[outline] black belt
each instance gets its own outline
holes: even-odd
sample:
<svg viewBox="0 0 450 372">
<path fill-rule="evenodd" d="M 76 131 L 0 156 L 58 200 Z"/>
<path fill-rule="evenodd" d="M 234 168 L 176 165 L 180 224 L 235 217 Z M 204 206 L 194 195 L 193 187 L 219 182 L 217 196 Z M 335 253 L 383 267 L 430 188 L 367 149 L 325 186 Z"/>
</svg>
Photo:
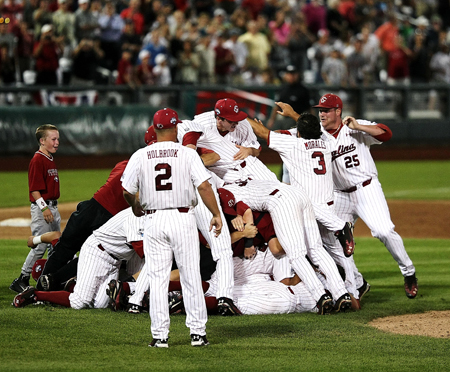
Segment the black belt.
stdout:
<svg viewBox="0 0 450 372">
<path fill-rule="evenodd" d="M 241 168 L 245 168 L 246 166 L 246 161 L 243 161 L 243 162 L 239 164 Z M 238 171 L 238 169 L 236 168 L 232 169 L 235 171 Z"/>
<path fill-rule="evenodd" d="M 354 186 L 350 188 L 345 190 L 341 190 L 341 192 L 350 193 L 351 193 L 357 190 L 357 186 Z M 372 178 L 371 178 L 367 180 L 362 183 L 362 187 L 364 187 L 370 184 L 372 180 Z"/>
<path fill-rule="evenodd" d="M 331 201 L 326 203 L 328 204 L 326 205 L 330 206 L 334 204 L 334 201 Z"/>
<path fill-rule="evenodd" d="M 48 206 L 52 206 L 53 207 L 57 206 L 58 202 L 57 200 L 45 200 L 45 202 Z M 36 202 L 32 202 L 32 204 L 36 204 L 34 205 L 38 204 Z"/>
<path fill-rule="evenodd" d="M 269 194 L 269 195 L 273 196 L 274 195 L 280 191 L 277 189 L 276 189 Z"/>
<path fill-rule="evenodd" d="M 185 207 L 182 207 L 178 208 L 174 208 L 176 209 L 181 213 L 188 213 L 190 209 L 191 208 Z M 146 215 L 151 214 L 157 213 L 155 212 L 158 210 L 145 210 L 144 212 Z"/>
<path fill-rule="evenodd" d="M 119 261 L 121 260 L 112 254 L 106 251 L 105 250 L 101 244 L 99 244 L 98 247 L 101 251 L 105 251 L 109 256 L 115 260 Z"/>
</svg>

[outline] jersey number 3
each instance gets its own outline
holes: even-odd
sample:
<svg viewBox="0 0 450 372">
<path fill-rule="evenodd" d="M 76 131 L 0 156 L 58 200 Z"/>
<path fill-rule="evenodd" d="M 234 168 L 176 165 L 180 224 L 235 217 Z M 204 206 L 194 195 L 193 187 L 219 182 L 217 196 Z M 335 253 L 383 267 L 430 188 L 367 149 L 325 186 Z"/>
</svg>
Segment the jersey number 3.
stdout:
<svg viewBox="0 0 450 372">
<path fill-rule="evenodd" d="M 320 175 L 324 175 L 326 172 L 326 164 L 325 162 L 323 153 L 319 151 L 314 151 L 311 157 L 314 159 L 314 158 L 318 158 L 318 163 L 319 167 L 315 168 L 313 168 L 315 174 Z"/>
<path fill-rule="evenodd" d="M 172 175 L 171 172 L 171 167 L 169 164 L 165 163 L 160 163 L 155 166 L 155 171 L 164 171 L 164 173 L 159 174 L 155 179 L 155 183 L 156 191 L 159 191 L 172 190 L 172 183 L 170 182 L 162 182 L 170 179 Z"/>
</svg>

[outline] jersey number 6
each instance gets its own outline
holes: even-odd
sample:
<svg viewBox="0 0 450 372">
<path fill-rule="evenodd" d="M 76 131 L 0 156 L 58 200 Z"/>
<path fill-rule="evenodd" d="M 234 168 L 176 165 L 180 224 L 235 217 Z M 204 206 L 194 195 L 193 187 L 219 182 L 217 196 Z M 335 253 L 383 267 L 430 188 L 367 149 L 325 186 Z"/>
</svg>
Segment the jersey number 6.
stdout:
<svg viewBox="0 0 450 372">
<path fill-rule="evenodd" d="M 326 164 L 325 162 L 323 153 L 319 151 L 314 151 L 311 157 L 313 158 L 317 158 L 319 159 L 318 163 L 320 167 L 316 168 L 313 168 L 315 174 L 320 175 L 324 175 L 326 172 Z"/>
<path fill-rule="evenodd" d="M 155 166 L 155 171 L 164 171 L 164 173 L 158 175 L 155 179 L 155 183 L 156 191 L 172 190 L 172 184 L 173 183 L 169 182 L 163 184 L 163 181 L 170 179 L 171 175 L 171 167 L 169 164 L 165 163 L 160 163 Z"/>
</svg>

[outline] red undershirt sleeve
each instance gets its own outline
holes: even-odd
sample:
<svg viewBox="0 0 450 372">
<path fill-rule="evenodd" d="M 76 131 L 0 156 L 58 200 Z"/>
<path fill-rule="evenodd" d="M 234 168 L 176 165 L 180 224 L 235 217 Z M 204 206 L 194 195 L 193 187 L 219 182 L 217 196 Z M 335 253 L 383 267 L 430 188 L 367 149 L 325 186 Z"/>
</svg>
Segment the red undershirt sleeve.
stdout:
<svg viewBox="0 0 450 372">
<path fill-rule="evenodd" d="M 143 242 L 142 240 L 140 241 L 135 241 L 131 242 L 131 244 L 136 253 L 138 254 L 140 258 L 142 258 L 144 257 L 143 246 Z"/>
<path fill-rule="evenodd" d="M 378 123 L 377 126 L 385 131 L 384 132 L 384 133 L 380 135 L 373 137 L 382 142 L 385 142 L 391 139 L 392 137 L 392 132 L 389 127 L 388 127 L 384 124 Z"/>
<path fill-rule="evenodd" d="M 201 132 L 188 132 L 190 133 L 186 133 L 183 138 L 182 145 L 185 146 L 190 144 L 196 146 L 197 146 L 197 142 L 199 138 L 202 134 Z"/>
<path fill-rule="evenodd" d="M 248 209 L 250 209 L 250 207 L 246 204 L 243 202 L 241 201 L 236 204 L 236 208 L 237 214 L 243 216 L 244 212 Z"/>
</svg>

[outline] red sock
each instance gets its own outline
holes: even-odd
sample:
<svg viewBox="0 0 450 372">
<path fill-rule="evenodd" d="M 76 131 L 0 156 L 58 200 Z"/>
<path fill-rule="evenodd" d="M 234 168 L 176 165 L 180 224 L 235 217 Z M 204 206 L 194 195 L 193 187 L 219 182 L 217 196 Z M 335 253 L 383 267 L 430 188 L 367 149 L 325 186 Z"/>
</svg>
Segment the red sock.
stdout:
<svg viewBox="0 0 450 372">
<path fill-rule="evenodd" d="M 214 297 L 205 297 L 206 306 L 208 311 L 217 311 L 217 307 L 218 303 L 217 299 Z"/>
<path fill-rule="evenodd" d="M 130 294 L 131 290 L 130 292 L 130 287 L 128 282 L 123 282 L 122 284 L 122 288 L 125 292 L 126 294 Z"/>
<path fill-rule="evenodd" d="M 169 287 L 168 291 L 170 292 L 175 291 L 180 291 L 181 289 L 181 285 L 180 281 L 170 281 L 169 283 Z"/>
<path fill-rule="evenodd" d="M 47 301 L 52 303 L 55 304 L 67 307 L 71 307 L 70 304 L 69 297 L 70 293 L 65 291 L 35 291 L 35 295 L 37 300 L 40 301 Z"/>
</svg>

